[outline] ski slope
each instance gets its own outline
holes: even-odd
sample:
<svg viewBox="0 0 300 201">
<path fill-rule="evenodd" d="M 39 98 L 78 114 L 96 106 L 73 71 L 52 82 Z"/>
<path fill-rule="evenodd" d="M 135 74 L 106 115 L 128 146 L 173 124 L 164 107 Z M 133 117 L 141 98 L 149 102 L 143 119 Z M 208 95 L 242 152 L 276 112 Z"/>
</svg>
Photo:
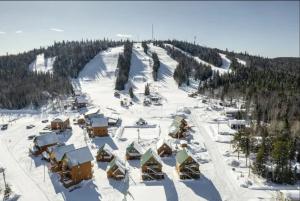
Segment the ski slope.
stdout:
<svg viewBox="0 0 300 201">
<path fill-rule="evenodd" d="M 219 54 L 221 57 L 222 61 L 222 65 L 221 67 L 217 67 L 212 64 L 209 63 L 205 61 L 200 59 L 200 58 L 196 56 L 192 56 L 191 54 L 186 52 L 181 49 L 174 46 L 170 44 L 166 44 L 164 45 L 172 47 L 180 51 L 188 56 L 193 58 L 199 63 L 207 65 L 211 67 L 213 71 L 218 72 L 221 74 L 230 72 L 230 69 L 229 69 L 231 61 L 226 57 L 226 55 L 219 53 Z"/>
<path fill-rule="evenodd" d="M 48 73 L 46 72 L 52 73 L 53 71 L 53 65 L 56 57 L 45 58 L 44 53 L 37 55 L 35 60 L 29 65 L 29 70 L 34 72 L 41 73 Z"/>
</svg>

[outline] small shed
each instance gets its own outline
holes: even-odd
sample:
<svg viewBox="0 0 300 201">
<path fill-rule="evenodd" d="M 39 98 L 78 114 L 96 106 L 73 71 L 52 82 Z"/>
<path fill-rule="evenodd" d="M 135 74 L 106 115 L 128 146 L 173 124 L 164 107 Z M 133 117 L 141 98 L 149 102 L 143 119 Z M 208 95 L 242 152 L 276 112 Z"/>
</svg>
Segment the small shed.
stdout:
<svg viewBox="0 0 300 201">
<path fill-rule="evenodd" d="M 76 96 L 75 101 L 75 106 L 78 108 L 83 108 L 87 106 L 88 102 L 84 96 Z"/>
<path fill-rule="evenodd" d="M 200 175 L 199 164 L 197 161 L 188 150 L 184 148 L 178 152 L 177 151 L 176 158 L 176 170 L 181 180 L 182 179 L 196 179 L 200 178 Z"/>
<path fill-rule="evenodd" d="M 121 179 L 125 178 L 126 172 L 126 168 L 124 163 L 117 157 L 115 157 L 109 164 L 106 171 L 107 172 L 107 176 L 108 178 L 112 178 L 117 180 L 121 180 Z"/>
<path fill-rule="evenodd" d="M 90 136 L 91 137 L 100 136 L 98 137 L 108 136 L 108 119 L 105 117 L 96 117 L 91 119 L 91 123 L 89 127 L 88 128 L 88 132 Z"/>
<path fill-rule="evenodd" d="M 112 148 L 107 144 L 105 144 L 101 146 L 98 151 L 96 157 L 97 161 L 105 162 L 109 162 L 113 160 L 114 156 Z"/>
<path fill-rule="evenodd" d="M 69 128 L 70 128 L 70 122 L 69 117 L 63 117 L 65 116 L 57 118 L 56 118 L 51 121 L 51 130 L 55 130 L 64 131 Z"/>
<path fill-rule="evenodd" d="M 62 157 L 63 159 L 64 154 L 70 151 L 75 150 L 75 146 L 72 144 L 68 145 L 64 145 L 58 146 L 51 148 L 49 152 L 50 154 L 50 156 L 51 170 L 55 172 L 61 171 L 62 161 Z"/>
<path fill-rule="evenodd" d="M 172 147 L 171 143 L 168 140 L 162 139 L 158 141 L 157 146 L 157 152 L 160 157 L 168 156 L 172 155 Z"/>
<path fill-rule="evenodd" d="M 139 160 L 141 157 L 142 153 L 142 149 L 141 147 L 137 142 L 133 141 L 126 149 L 126 159 L 129 160 Z"/>
<path fill-rule="evenodd" d="M 93 167 L 92 163 L 93 159 L 93 157 L 88 147 L 81 147 L 83 148 L 76 149 L 68 152 L 64 154 L 62 161 L 61 181 L 65 187 L 69 187 L 76 184 L 80 183 L 81 181 L 91 179 L 93 175 L 92 167 Z"/>
<path fill-rule="evenodd" d="M 33 141 L 34 145 L 33 146 L 30 150 L 31 153 L 36 156 L 42 154 L 40 153 L 46 152 L 48 147 L 54 146 L 59 143 L 59 140 L 56 134 L 52 132 L 42 135 L 36 136 Z"/>
<path fill-rule="evenodd" d="M 164 177 L 164 175 L 162 171 L 162 163 L 160 158 L 154 150 L 150 148 L 142 155 L 140 165 L 141 165 L 142 179 L 145 180 L 156 180 L 163 179 Z"/>
</svg>

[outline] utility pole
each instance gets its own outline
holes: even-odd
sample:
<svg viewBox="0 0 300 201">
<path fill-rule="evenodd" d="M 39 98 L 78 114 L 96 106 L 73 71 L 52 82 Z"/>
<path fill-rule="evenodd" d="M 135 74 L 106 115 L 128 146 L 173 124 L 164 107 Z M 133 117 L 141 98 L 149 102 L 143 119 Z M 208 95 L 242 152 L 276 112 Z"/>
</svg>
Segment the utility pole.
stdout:
<svg viewBox="0 0 300 201">
<path fill-rule="evenodd" d="M 194 36 L 194 46 L 196 43 L 196 38 L 198 37 Z"/>
<path fill-rule="evenodd" d="M 154 25 L 152 23 L 152 43 L 154 40 Z"/>
</svg>

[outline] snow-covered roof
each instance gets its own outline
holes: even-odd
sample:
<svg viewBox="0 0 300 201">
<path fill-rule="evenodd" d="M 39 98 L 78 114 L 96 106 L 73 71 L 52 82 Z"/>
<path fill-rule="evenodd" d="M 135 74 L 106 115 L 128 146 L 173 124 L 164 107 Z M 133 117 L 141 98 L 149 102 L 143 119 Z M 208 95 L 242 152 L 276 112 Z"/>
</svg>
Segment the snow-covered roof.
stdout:
<svg viewBox="0 0 300 201">
<path fill-rule="evenodd" d="M 135 150 L 141 154 L 143 153 L 142 147 L 135 141 L 134 141 L 127 147 L 126 151 L 130 151 L 130 149 L 134 148 Z"/>
<path fill-rule="evenodd" d="M 231 108 L 230 109 L 226 109 L 225 112 L 227 114 L 234 113 L 243 112 L 247 111 L 245 109 Z"/>
<path fill-rule="evenodd" d="M 91 126 L 94 127 L 107 127 L 108 125 L 108 121 L 106 117 L 98 117 L 96 118 L 92 118 L 91 121 Z"/>
<path fill-rule="evenodd" d="M 102 150 L 111 155 L 112 155 L 113 151 L 113 149 L 107 144 L 105 144 L 101 146 L 99 150 L 99 151 L 103 151 Z"/>
<path fill-rule="evenodd" d="M 70 151 L 64 154 L 67 159 L 68 167 L 70 167 L 70 168 L 75 166 L 78 165 L 91 161 L 94 159 L 88 147 L 84 147 Z"/>
<path fill-rule="evenodd" d="M 236 131 L 232 129 L 226 124 L 219 124 L 219 132 L 220 134 L 224 133 L 229 134 L 235 134 L 236 132 Z"/>
<path fill-rule="evenodd" d="M 124 174 L 125 174 L 126 170 L 125 163 L 122 161 L 121 160 L 119 157 L 115 157 L 109 164 L 107 167 L 107 171 L 108 170 L 114 166 L 115 165 L 117 166 L 120 171 Z"/>
<path fill-rule="evenodd" d="M 246 120 L 242 120 L 232 119 L 234 120 L 230 120 L 228 121 L 229 125 L 237 124 L 240 125 L 246 125 Z"/>
<path fill-rule="evenodd" d="M 76 102 L 79 103 L 88 103 L 88 99 L 87 101 L 86 98 L 82 96 L 78 96 L 77 98 L 76 96 Z"/>
<path fill-rule="evenodd" d="M 55 118 L 51 121 L 54 122 L 63 122 L 69 119 L 69 117 L 65 116 L 60 116 Z"/>
<path fill-rule="evenodd" d="M 89 117 L 90 116 L 96 114 L 98 114 L 100 111 L 100 109 L 96 108 L 92 109 L 91 109 L 84 114 L 84 115 Z"/>
<path fill-rule="evenodd" d="M 60 141 L 59 140 L 57 136 L 55 133 L 47 133 L 49 134 L 45 134 L 37 136 L 34 141 L 35 141 L 36 145 L 40 147 L 46 146 L 47 145 L 56 144 Z"/>
<path fill-rule="evenodd" d="M 162 162 L 160 158 L 156 152 L 151 148 L 150 148 L 142 155 L 141 160 L 141 162 L 140 163 L 142 167 L 152 156 L 158 163 L 162 164 Z"/>
<path fill-rule="evenodd" d="M 66 153 L 70 151 L 75 150 L 75 146 L 73 144 L 69 144 L 71 145 L 59 146 L 55 147 L 52 151 L 54 154 L 54 158 L 55 156 L 56 161 L 61 161 L 65 153 Z"/>
</svg>

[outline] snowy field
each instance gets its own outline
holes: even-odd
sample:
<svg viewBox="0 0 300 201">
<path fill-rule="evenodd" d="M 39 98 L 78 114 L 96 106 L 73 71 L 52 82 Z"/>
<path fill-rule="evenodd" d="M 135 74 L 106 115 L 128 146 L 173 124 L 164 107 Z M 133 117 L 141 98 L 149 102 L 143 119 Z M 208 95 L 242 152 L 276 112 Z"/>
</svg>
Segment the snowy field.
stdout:
<svg viewBox="0 0 300 201">
<path fill-rule="evenodd" d="M 84 131 L 77 125 L 71 124 L 72 132 L 59 135 L 60 141 L 70 144 L 74 144 L 76 148 L 88 146 L 95 157 L 98 148 L 105 143 L 109 144 L 117 155 L 124 161 L 126 146 L 138 138 L 138 131 L 140 134 L 141 144 L 144 150 L 155 146 L 160 137 L 169 139 L 168 129 L 175 114 L 180 113 L 186 115 L 188 123 L 192 128 L 191 137 L 188 147 L 200 164 L 201 178 L 197 180 L 180 180 L 175 170 L 175 155 L 162 159 L 165 179 L 160 181 L 145 182 L 141 180 L 139 161 L 125 162 L 130 174 L 122 181 L 116 181 L 107 178 L 106 171 L 107 163 L 93 162 L 94 179 L 80 183 L 80 188 L 70 190 L 65 188 L 60 184 L 58 175 L 50 172 L 48 168 L 48 164 L 39 157 L 32 158 L 28 154 L 28 149 L 33 142 L 26 137 L 37 133 L 46 125 L 40 121 L 46 119 L 50 120 L 59 114 L 18 112 L 8 115 L 9 111 L 3 110 L 0 123 L 10 122 L 7 131 L 0 131 L 0 165 L 6 168 L 6 178 L 15 193 L 21 195 L 19 201 L 95 201 L 99 200 L 108 201 L 119 201 L 126 197 L 127 200 L 144 201 L 151 200 L 164 201 L 200 201 L 204 200 L 215 201 L 227 200 L 232 201 L 274 200 L 276 190 L 286 188 L 296 188 L 292 186 L 278 186 L 267 184 L 264 180 L 253 175 L 245 166 L 245 159 L 242 154 L 239 161 L 240 165 L 233 170 L 232 161 L 237 159 L 237 154 L 233 150 L 229 142 L 232 136 L 218 136 L 216 118 L 224 118 L 221 111 L 211 110 L 210 103 L 204 104 L 201 99 L 188 97 L 187 88 L 179 88 L 173 78 L 173 73 L 178 63 L 170 58 L 164 49 L 150 45 L 150 51 L 157 53 L 161 63 L 159 70 L 158 81 L 154 82 L 152 78 L 150 57 L 144 53 L 140 43 L 134 44 L 129 83 L 135 87 L 133 92 L 139 94 L 139 98 L 133 101 L 133 105 L 125 108 L 120 105 L 120 99 L 114 97 L 115 73 L 119 54 L 123 51 L 123 47 L 112 48 L 100 53 L 86 65 L 80 74 L 78 79 L 73 80 L 74 87 L 87 95 L 96 109 L 100 108 L 104 114 L 113 114 L 122 118 L 122 126 L 117 129 L 109 129 L 109 137 L 89 139 Z M 149 82 L 152 88 L 164 98 L 164 105 L 144 107 L 139 99 L 143 99 L 143 93 L 144 85 L 137 76 L 143 77 L 143 82 Z M 131 128 L 139 118 L 145 119 L 149 125 L 157 125 L 153 128 Z M 66 110 L 64 114 L 70 116 L 70 120 L 78 116 L 77 112 Z M 128 93 L 125 89 L 121 95 L 128 98 Z M 226 72 L 229 66 L 222 66 L 221 71 Z M 31 129 L 25 129 L 30 124 L 36 125 Z M 173 139 L 174 148 L 178 142 Z M 187 106 L 190 113 L 182 108 Z M 120 132 L 125 140 L 119 137 Z M 3 181 L 0 175 L 0 186 Z M 231 65 L 228 60 L 226 65 Z M 222 59 L 228 59 L 224 55 Z"/>
</svg>

